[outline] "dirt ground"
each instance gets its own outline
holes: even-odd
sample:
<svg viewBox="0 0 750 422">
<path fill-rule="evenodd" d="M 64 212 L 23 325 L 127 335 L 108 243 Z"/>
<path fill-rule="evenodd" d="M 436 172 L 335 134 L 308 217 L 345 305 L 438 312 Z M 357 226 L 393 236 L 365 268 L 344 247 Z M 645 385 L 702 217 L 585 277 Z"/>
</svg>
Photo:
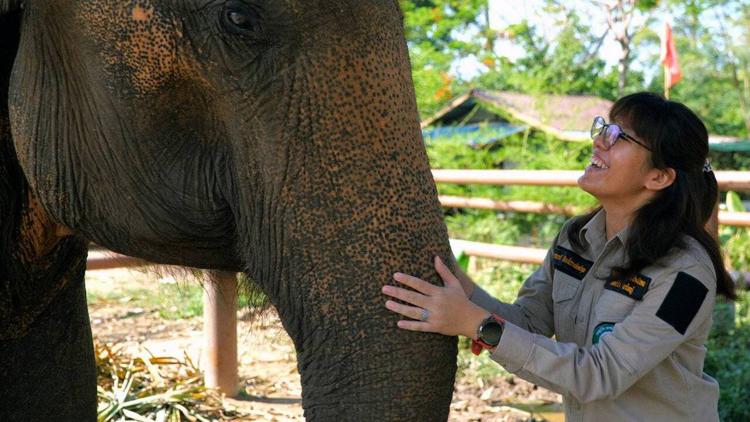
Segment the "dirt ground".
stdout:
<svg viewBox="0 0 750 422">
<path fill-rule="evenodd" d="M 202 322 L 200 317 L 177 320 L 165 320 L 160 317 L 158 307 L 145 308 L 140 306 L 139 300 L 126 294 L 118 295 L 118 291 L 152 286 L 160 281 L 158 276 L 135 270 L 119 269 L 87 273 L 87 290 L 98 298 L 89 302 L 90 317 L 94 336 L 99 342 L 115 345 L 125 353 L 135 356 L 145 351 L 157 356 L 181 357 L 186 353 L 200 365 L 203 349 Z M 226 405 L 245 414 L 240 420 L 259 421 L 302 421 L 301 392 L 293 345 L 274 314 L 252 321 L 246 312 L 240 312 L 238 327 L 239 374 L 241 386 L 241 399 L 226 399 Z M 482 382 L 467 369 L 465 376 L 457 379 L 451 410 L 450 420 L 459 422 L 478 421 L 519 421 L 540 420 L 560 421 L 560 396 L 512 376 L 497 376 L 489 382 Z"/>
</svg>

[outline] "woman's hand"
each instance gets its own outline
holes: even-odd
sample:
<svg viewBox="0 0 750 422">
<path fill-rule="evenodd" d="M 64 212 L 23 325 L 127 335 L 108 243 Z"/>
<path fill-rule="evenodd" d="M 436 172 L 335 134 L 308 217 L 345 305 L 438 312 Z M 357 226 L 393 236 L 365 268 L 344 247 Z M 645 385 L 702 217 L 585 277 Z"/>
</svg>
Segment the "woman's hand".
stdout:
<svg viewBox="0 0 750 422">
<path fill-rule="evenodd" d="M 477 327 L 489 313 L 468 300 L 461 283 L 442 262 L 439 257 L 435 257 L 435 268 L 446 286 L 436 286 L 413 276 L 400 273 L 393 274 L 395 280 L 410 287 L 416 291 L 409 290 L 392 286 L 384 286 L 382 290 L 384 294 L 401 300 L 415 306 L 406 305 L 389 300 L 385 303 L 388 309 L 412 319 L 398 321 L 398 327 L 405 329 L 415 331 L 433 332 L 451 336 L 456 335 L 463 335 L 475 339 Z"/>
</svg>

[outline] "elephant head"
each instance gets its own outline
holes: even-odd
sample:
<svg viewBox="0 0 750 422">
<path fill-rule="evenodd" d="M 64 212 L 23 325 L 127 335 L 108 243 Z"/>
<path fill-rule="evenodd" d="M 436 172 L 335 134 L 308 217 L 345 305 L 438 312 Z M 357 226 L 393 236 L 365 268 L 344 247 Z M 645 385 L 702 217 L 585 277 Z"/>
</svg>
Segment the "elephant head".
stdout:
<svg viewBox="0 0 750 422">
<path fill-rule="evenodd" d="M 63 233 L 102 244 L 113 250 L 157 262 L 246 272 L 268 295 L 296 346 L 306 418 L 314 419 L 389 420 L 431 420 L 446 419 L 454 381 L 456 346 L 455 338 L 400 331 L 384 306 L 380 289 L 399 270 L 439 282 L 430 265 L 433 255 L 450 255 L 445 228 L 422 142 L 400 10 L 397 0 L 26 0 L 9 91 L 9 114 L 15 153 L 41 208 Z M 0 2 L 6 10 L 19 2 Z"/>
</svg>

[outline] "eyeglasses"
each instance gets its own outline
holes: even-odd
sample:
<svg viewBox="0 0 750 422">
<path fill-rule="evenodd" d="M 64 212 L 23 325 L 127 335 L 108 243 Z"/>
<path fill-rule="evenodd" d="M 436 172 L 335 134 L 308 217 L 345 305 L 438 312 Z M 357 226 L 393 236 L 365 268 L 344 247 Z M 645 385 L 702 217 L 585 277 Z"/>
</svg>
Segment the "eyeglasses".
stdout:
<svg viewBox="0 0 750 422">
<path fill-rule="evenodd" d="M 596 116 L 593 121 L 590 132 L 592 140 L 595 141 L 598 137 L 603 135 L 602 145 L 606 151 L 612 148 L 620 138 L 633 142 L 639 145 L 649 151 L 652 151 L 648 146 L 622 131 L 619 125 L 615 124 L 607 124 L 602 116 Z"/>
</svg>

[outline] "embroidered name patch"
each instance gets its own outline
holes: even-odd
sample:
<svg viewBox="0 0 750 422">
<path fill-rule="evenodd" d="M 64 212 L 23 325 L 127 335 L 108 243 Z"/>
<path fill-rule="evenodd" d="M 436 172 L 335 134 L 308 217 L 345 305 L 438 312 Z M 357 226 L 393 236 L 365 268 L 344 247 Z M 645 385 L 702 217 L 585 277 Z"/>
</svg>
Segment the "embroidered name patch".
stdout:
<svg viewBox="0 0 750 422">
<path fill-rule="evenodd" d="M 684 272 L 679 272 L 674 282 L 657 312 L 655 315 L 676 329 L 680 334 L 684 335 L 692 321 L 700 309 L 708 292 L 707 287 L 697 279 Z"/>
<path fill-rule="evenodd" d="M 613 331 L 615 324 L 610 322 L 605 322 L 596 326 L 593 332 L 592 344 L 598 344 L 602 336 Z"/>
<path fill-rule="evenodd" d="M 606 282 L 605 289 L 617 292 L 636 300 L 642 300 L 651 282 L 651 279 L 641 274 L 639 274 L 625 281 L 617 280 L 611 280 Z"/>
<path fill-rule="evenodd" d="M 553 253 L 553 264 L 554 268 L 579 280 L 582 280 L 593 264 L 593 262 L 585 259 L 570 250 L 560 246 L 555 246 Z"/>
</svg>

